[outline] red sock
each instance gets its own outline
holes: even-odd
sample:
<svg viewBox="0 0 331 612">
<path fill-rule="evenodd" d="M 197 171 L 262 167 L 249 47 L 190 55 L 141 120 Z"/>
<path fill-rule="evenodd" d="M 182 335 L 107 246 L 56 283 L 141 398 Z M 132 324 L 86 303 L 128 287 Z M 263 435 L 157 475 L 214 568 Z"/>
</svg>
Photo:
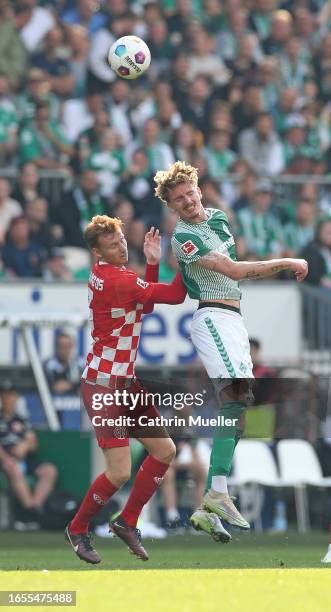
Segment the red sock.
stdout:
<svg viewBox="0 0 331 612">
<path fill-rule="evenodd" d="M 135 527 L 143 507 L 150 499 L 161 483 L 164 475 L 170 466 L 149 455 L 142 464 L 136 476 L 130 496 L 120 516 L 132 527 Z"/>
<path fill-rule="evenodd" d="M 87 533 L 88 529 L 89 523 L 93 516 L 97 514 L 110 498 L 118 489 L 114 486 L 107 477 L 105 473 L 103 473 L 93 482 L 83 500 L 78 511 L 70 524 L 70 533 L 76 534 Z"/>
</svg>

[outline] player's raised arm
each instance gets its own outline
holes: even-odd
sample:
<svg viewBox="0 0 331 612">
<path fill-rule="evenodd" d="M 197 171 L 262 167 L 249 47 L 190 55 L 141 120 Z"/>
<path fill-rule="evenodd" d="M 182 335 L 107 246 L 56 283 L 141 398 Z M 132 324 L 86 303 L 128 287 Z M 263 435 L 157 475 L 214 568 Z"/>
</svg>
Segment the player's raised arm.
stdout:
<svg viewBox="0 0 331 612">
<path fill-rule="evenodd" d="M 265 261 L 249 262 L 240 262 L 234 261 L 229 257 L 214 251 L 198 259 L 198 265 L 206 269 L 218 272 L 234 280 L 241 281 L 247 279 L 256 279 L 270 277 L 284 270 L 289 270 L 293 272 L 298 282 L 302 282 L 306 277 L 308 273 L 308 264 L 306 260 L 302 259 L 283 258 Z"/>
</svg>

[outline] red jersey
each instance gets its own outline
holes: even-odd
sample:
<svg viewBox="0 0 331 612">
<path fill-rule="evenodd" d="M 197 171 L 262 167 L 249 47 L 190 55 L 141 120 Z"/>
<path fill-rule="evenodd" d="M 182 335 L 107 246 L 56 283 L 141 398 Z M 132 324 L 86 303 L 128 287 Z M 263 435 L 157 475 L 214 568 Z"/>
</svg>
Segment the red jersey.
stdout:
<svg viewBox="0 0 331 612">
<path fill-rule="evenodd" d="M 93 339 L 93 347 L 87 358 L 87 364 L 83 373 L 82 377 L 90 381 L 107 387 L 111 377 L 132 377 L 134 373 L 134 363 L 136 358 L 141 328 L 144 304 L 150 300 L 153 290 L 153 284 L 140 279 L 136 273 L 125 268 L 120 268 L 101 261 L 93 266 L 90 276 L 88 286 L 91 332 Z"/>
</svg>

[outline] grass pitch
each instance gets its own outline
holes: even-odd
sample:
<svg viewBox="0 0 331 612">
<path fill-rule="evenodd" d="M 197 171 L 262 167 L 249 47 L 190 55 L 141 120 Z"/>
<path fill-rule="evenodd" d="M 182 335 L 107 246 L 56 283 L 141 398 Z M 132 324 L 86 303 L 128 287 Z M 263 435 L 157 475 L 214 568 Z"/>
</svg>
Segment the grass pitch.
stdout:
<svg viewBox="0 0 331 612">
<path fill-rule="evenodd" d="M 268 610 L 272 612 L 324 612 L 331 607 L 330 566 L 321 566 L 320 561 L 326 550 L 326 535 L 321 533 L 315 533 L 304 536 L 292 533 L 274 536 L 247 534 L 234 536 L 234 541 L 228 545 L 215 544 L 208 537 L 187 535 L 169 538 L 164 541 L 145 540 L 146 547 L 150 555 L 150 562 L 144 563 L 131 556 L 122 543 L 113 539 L 105 540 L 95 539 L 96 547 L 103 557 L 103 562 L 98 566 L 87 566 L 75 556 L 70 546 L 64 543 L 62 533 L 26 533 L 0 532 L 0 590 L 77 590 L 77 610 L 84 612 L 111 610 L 118 612 L 132 612 L 136 609 L 143 612 L 208 612 L 233 611 L 258 612 Z M 38 610 L 50 609 L 39 605 Z M 57 605 L 51 609 L 61 609 Z"/>
</svg>

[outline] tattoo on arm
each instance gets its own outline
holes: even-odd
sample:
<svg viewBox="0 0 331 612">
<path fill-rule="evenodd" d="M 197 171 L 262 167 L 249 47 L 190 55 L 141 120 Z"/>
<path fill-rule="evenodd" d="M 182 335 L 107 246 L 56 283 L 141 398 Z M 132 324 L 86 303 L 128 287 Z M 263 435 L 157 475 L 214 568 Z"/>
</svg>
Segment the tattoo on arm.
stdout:
<svg viewBox="0 0 331 612">
<path fill-rule="evenodd" d="M 264 261 L 260 263 L 256 263 L 256 268 L 259 268 L 260 270 L 256 269 L 247 273 L 245 278 L 252 278 L 250 279 L 259 278 L 265 276 L 266 269 L 267 263 L 266 265 Z M 271 275 L 276 274 L 284 269 L 284 266 L 279 264 L 279 265 L 272 266 L 271 268 L 267 268 L 268 276 Z"/>
<path fill-rule="evenodd" d="M 227 263 L 228 262 L 230 258 L 220 253 L 213 251 L 204 256 L 199 259 L 197 263 L 203 267 L 209 270 L 215 271 L 217 266 L 218 265 L 219 265 L 222 259 L 223 263 Z"/>
</svg>

